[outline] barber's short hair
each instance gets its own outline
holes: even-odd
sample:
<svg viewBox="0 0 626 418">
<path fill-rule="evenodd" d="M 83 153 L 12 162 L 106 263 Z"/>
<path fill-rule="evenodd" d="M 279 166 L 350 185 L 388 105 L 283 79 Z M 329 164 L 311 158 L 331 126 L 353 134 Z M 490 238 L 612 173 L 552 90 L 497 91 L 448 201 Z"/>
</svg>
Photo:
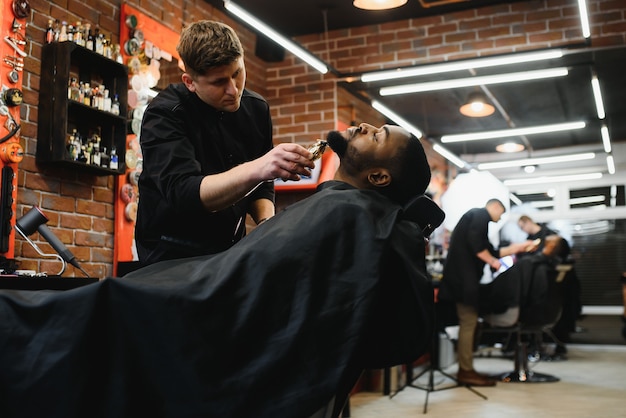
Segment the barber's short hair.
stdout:
<svg viewBox="0 0 626 418">
<path fill-rule="evenodd" d="M 431 178 L 431 172 L 424 148 L 420 140 L 414 135 L 410 133 L 410 137 L 406 142 L 405 146 L 398 149 L 394 157 L 389 162 L 389 169 L 392 176 L 392 183 L 388 186 L 380 191 L 395 202 L 404 205 L 415 197 L 424 194 Z"/>
<path fill-rule="evenodd" d="M 486 206 L 491 206 L 489 205 L 496 204 L 500 206 L 500 207 L 506 211 L 506 207 L 501 200 L 500 200 L 496 198 L 492 198 L 487 201 Z"/>
<path fill-rule="evenodd" d="M 193 23 L 183 29 L 176 49 L 185 67 L 185 71 L 193 77 L 205 74 L 209 69 L 225 65 L 229 65 L 245 54 L 242 45 L 235 31 L 229 26 L 220 22 L 208 20 L 202 20 Z"/>
<path fill-rule="evenodd" d="M 523 223 L 530 222 L 534 223 L 534 221 L 527 215 L 521 215 L 518 220 L 518 223 L 522 222 Z"/>
</svg>

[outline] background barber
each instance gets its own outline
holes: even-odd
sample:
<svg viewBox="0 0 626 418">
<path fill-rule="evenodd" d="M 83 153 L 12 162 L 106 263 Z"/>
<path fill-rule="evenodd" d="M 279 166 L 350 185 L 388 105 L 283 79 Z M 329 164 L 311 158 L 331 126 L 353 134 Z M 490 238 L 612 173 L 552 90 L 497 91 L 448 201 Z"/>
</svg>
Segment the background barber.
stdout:
<svg viewBox="0 0 626 418">
<path fill-rule="evenodd" d="M 216 253 L 227 249 L 245 235 L 245 218 L 248 213 L 258 223 L 275 214 L 273 178 L 297 180 L 315 166 L 310 160 L 311 153 L 300 145 L 288 143 L 273 147 L 271 117 L 268 103 L 259 95 L 245 88 L 246 73 L 243 48 L 235 32 L 229 26 L 213 21 L 199 21 L 183 29 L 177 49 L 185 68 L 181 83 L 171 84 L 154 98 L 144 113 L 140 141 L 143 157 L 143 170 L 138 183 L 140 197 L 135 235 L 139 260 L 144 265 L 164 260 Z"/>
</svg>

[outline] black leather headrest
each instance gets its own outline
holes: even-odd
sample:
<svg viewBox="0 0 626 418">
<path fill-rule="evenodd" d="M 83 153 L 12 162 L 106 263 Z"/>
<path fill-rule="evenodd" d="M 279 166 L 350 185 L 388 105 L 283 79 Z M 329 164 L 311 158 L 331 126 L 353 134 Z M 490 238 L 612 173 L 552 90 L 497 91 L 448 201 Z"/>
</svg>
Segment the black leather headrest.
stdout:
<svg viewBox="0 0 626 418">
<path fill-rule="evenodd" d="M 420 195 L 408 202 L 404 207 L 403 218 L 417 223 L 422 229 L 424 237 L 429 237 L 436 228 L 441 225 L 445 218 L 445 214 L 437 204 L 425 195 Z"/>
</svg>

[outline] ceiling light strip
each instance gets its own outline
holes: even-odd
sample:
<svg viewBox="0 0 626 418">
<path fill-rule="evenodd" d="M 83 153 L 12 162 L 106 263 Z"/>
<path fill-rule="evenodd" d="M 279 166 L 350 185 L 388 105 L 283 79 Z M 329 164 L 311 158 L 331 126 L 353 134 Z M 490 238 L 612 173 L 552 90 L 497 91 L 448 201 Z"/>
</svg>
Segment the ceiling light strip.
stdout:
<svg viewBox="0 0 626 418">
<path fill-rule="evenodd" d="M 545 176 L 532 178 L 510 179 L 503 181 L 504 185 L 509 186 L 529 185 L 538 184 L 547 184 L 557 182 L 579 181 L 586 180 L 593 180 L 602 178 L 602 173 L 598 172 L 582 174 L 573 175 L 553 176 Z"/>
<path fill-rule="evenodd" d="M 612 155 L 607 155 L 606 160 L 608 172 L 611 174 L 615 174 L 616 169 L 615 168 L 615 164 L 614 159 Z"/>
<path fill-rule="evenodd" d="M 604 202 L 607 198 L 603 195 L 596 195 L 594 196 L 588 196 L 576 198 L 570 198 L 569 200 L 569 204 L 572 205 L 577 205 L 593 203 L 597 203 Z"/>
<path fill-rule="evenodd" d="M 542 157 L 521 159 L 506 161 L 482 163 L 478 164 L 477 168 L 481 170 L 486 170 L 503 168 L 520 167 L 530 165 L 539 165 L 586 160 L 595 158 L 596 154 L 592 152 L 585 153 L 548 157 Z"/>
<path fill-rule="evenodd" d="M 561 58 L 564 53 L 560 50 L 545 51 L 530 53 L 522 53 L 498 57 L 491 57 L 444 63 L 420 66 L 408 69 L 401 69 L 384 71 L 367 73 L 361 75 L 361 81 L 366 82 L 388 80 L 412 77 L 471 69 L 484 68 L 545 60 Z"/>
<path fill-rule="evenodd" d="M 598 118 L 602 120 L 606 117 L 600 86 L 599 81 L 595 73 L 592 77 L 591 83 L 595 101 L 597 112 Z"/>
<path fill-rule="evenodd" d="M 373 108 L 377 110 L 388 118 L 413 134 L 420 139 L 423 137 L 423 133 L 417 128 L 399 115 L 378 101 L 374 100 L 371 104 Z M 437 144 L 434 144 L 433 149 L 445 158 L 460 168 L 464 168 L 469 165 L 464 161 L 449 151 Z"/>
<path fill-rule="evenodd" d="M 604 124 L 601 128 L 601 135 L 603 143 L 604 150 L 606 153 L 610 153 L 612 149 L 611 144 L 610 136 L 609 134 L 608 127 Z"/>
<path fill-rule="evenodd" d="M 534 80 L 566 76 L 569 69 L 562 67 L 552 69 L 540 70 L 485 76 L 481 76 L 458 79 L 393 86 L 380 88 L 379 92 L 381 96 L 385 96 L 423 92 L 483 85 L 487 85 Z"/>
<path fill-rule="evenodd" d="M 538 126 L 533 127 L 518 128 L 503 130 L 490 131 L 466 134 L 461 134 L 445 135 L 441 137 L 441 143 L 451 143 L 469 141 L 500 138 L 538 134 L 580 129 L 585 127 L 586 123 L 582 121 L 573 122 Z"/>
<path fill-rule="evenodd" d="M 392 120 L 400 126 L 406 129 L 420 139 L 423 137 L 423 133 L 416 127 L 396 113 L 378 101 L 374 100 L 371 104 L 373 108 L 377 110 L 391 120 Z"/>
<path fill-rule="evenodd" d="M 579 9 L 581 26 L 582 32 L 584 38 L 590 38 L 591 34 L 586 2 L 585 0 L 578 0 L 578 5 Z"/>
<path fill-rule="evenodd" d="M 438 144 L 434 144 L 432 149 L 454 164 L 458 167 L 463 169 L 468 165 L 461 159 L 451 152 L 440 145 Z"/>
<path fill-rule="evenodd" d="M 224 7 L 230 12 L 241 19 L 255 29 L 298 57 L 321 73 L 324 74 L 328 72 L 328 68 L 326 64 L 293 42 L 277 32 L 230 0 L 224 0 Z"/>
</svg>

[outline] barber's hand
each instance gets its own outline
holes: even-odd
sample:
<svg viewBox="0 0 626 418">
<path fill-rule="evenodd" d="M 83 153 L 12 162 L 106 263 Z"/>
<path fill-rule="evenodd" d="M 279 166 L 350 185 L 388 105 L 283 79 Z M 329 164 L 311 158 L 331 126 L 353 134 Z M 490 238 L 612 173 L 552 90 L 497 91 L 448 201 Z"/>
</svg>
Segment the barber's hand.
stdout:
<svg viewBox="0 0 626 418">
<path fill-rule="evenodd" d="M 514 253 L 519 253 L 530 252 L 536 250 L 537 247 L 532 240 L 527 240 L 519 243 L 511 244 L 514 248 Z"/>
<path fill-rule="evenodd" d="M 525 249 L 526 252 L 535 252 L 538 248 L 541 243 L 541 239 L 539 238 L 536 239 L 531 241 L 528 242 L 530 242 Z"/>
<path fill-rule="evenodd" d="M 490 262 L 489 264 L 492 271 L 493 272 L 498 271 L 501 267 L 502 266 L 500 261 L 496 258 L 493 258 Z"/>
<path fill-rule="evenodd" d="M 266 154 L 255 161 L 260 165 L 261 174 L 264 180 L 272 180 L 278 178 L 285 180 L 300 180 L 300 175 L 310 176 L 310 170 L 315 167 L 315 163 L 311 161 L 312 153 L 302 146 L 294 143 L 283 143 L 276 146 Z"/>
</svg>

